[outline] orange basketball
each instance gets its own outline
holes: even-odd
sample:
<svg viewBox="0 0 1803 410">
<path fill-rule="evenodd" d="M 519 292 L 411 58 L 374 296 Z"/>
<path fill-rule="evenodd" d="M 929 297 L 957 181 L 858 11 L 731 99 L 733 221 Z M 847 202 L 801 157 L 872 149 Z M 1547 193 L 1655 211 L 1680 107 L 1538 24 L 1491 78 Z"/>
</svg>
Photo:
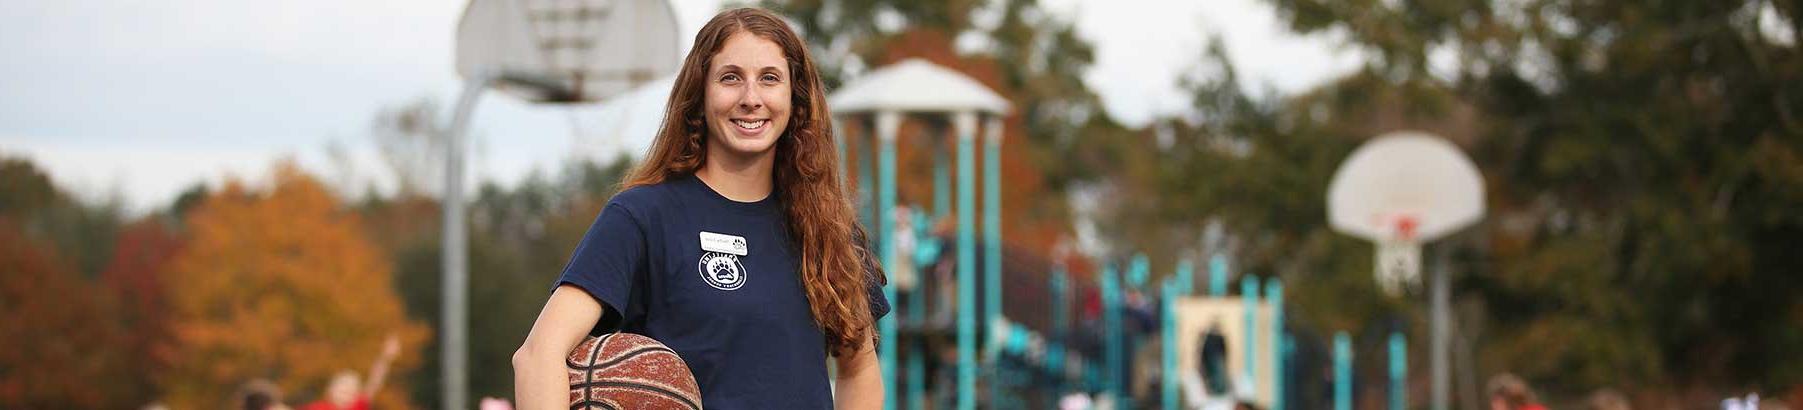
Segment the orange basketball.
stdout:
<svg viewBox="0 0 1803 410">
<path fill-rule="evenodd" d="M 570 383 L 570 409 L 687 409 L 698 410 L 702 408 L 698 386 L 685 362 L 672 350 L 658 341 L 641 335 L 625 333 L 614 333 L 584 339 L 570 354 L 566 362 Z"/>
</svg>

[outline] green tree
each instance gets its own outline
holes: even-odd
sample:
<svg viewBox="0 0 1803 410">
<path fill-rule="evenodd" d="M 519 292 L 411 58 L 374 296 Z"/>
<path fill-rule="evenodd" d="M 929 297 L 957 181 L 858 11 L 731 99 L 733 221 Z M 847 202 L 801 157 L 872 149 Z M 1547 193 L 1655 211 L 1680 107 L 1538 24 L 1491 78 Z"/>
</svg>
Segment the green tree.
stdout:
<svg viewBox="0 0 1803 410">
<path fill-rule="evenodd" d="M 470 305 L 483 307 L 469 311 L 471 330 L 469 371 L 471 400 L 484 396 L 511 397 L 513 385 L 510 357 L 521 343 L 548 297 L 551 287 L 573 250 L 632 163 L 629 157 L 622 156 L 605 163 L 586 160 L 571 161 L 555 179 L 535 174 L 511 189 L 490 183 L 480 187 L 470 208 L 469 227 Z M 393 257 L 396 281 L 407 285 L 399 289 L 410 318 L 437 326 L 441 319 L 442 260 L 437 218 L 441 217 L 436 204 L 400 199 L 366 204 L 360 211 L 370 223 L 385 227 L 384 246 Z M 415 403 L 429 408 L 441 399 L 439 378 L 442 370 L 436 360 L 428 360 L 415 376 L 411 391 Z M 436 338 L 421 353 L 428 358 L 440 357 Z"/>
<path fill-rule="evenodd" d="M 1486 176 L 1489 216 L 1475 228 L 1427 250 L 1451 249 L 1462 334 L 1473 339 L 1478 372 L 1516 371 L 1559 398 L 1613 385 L 1673 400 L 1751 387 L 1773 392 L 1803 382 L 1803 365 L 1787 359 L 1803 344 L 1803 279 L 1795 274 L 1803 215 L 1803 130 L 1796 121 L 1803 98 L 1796 5 L 1758 0 L 1711 2 L 1559 1 L 1494 2 L 1471 0 L 1367 1 L 1269 0 L 1290 27 L 1300 33 L 1343 32 L 1347 45 L 1374 57 L 1359 71 L 1299 95 L 1248 97 L 1220 52 L 1189 87 L 1196 98 L 1193 110 L 1140 137 L 1154 141 L 1165 131 L 1178 143 L 1113 151 L 1130 161 L 1107 177 L 1120 195 L 1147 200 L 1119 205 L 1111 214 L 1120 239 L 1165 237 L 1145 233 L 1189 229 L 1214 217 L 1225 224 L 1243 271 L 1281 275 L 1292 286 L 1299 325 L 1324 331 L 1372 329 L 1372 321 L 1395 316 L 1419 325 L 1421 315 L 1398 300 L 1377 296 L 1369 281 L 1369 245 L 1327 231 L 1322 197 L 1334 167 L 1356 143 L 1386 131 L 1421 128 L 1447 137 L 1468 151 Z"/>
</svg>

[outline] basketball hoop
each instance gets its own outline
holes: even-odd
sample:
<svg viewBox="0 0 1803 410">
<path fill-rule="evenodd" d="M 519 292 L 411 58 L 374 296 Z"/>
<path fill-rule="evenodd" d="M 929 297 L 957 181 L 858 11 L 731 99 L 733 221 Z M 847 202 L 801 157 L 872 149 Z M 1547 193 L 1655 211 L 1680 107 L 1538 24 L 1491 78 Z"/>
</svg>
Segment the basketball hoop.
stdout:
<svg viewBox="0 0 1803 410">
<path fill-rule="evenodd" d="M 1374 272 L 1376 281 L 1381 290 L 1390 295 L 1400 295 L 1404 290 L 1414 289 L 1419 282 L 1421 267 L 1420 252 L 1421 246 L 1415 235 L 1418 222 L 1414 215 L 1405 215 L 1393 218 L 1394 222 L 1388 225 L 1393 227 L 1395 233 L 1386 239 L 1377 241 Z"/>
<path fill-rule="evenodd" d="M 625 92 L 641 84 L 673 73 L 680 60 L 680 45 L 673 11 L 665 0 L 472 0 L 459 23 L 457 34 L 456 69 L 464 77 L 494 76 L 493 88 L 534 103 L 577 103 L 598 101 Z"/>
<path fill-rule="evenodd" d="M 1483 213 L 1482 180 L 1475 168 L 1457 147 L 1437 137 L 1411 131 L 1379 136 L 1353 152 L 1338 169 L 1329 187 L 1329 220 L 1335 230 L 1373 241 L 1376 245 L 1374 277 L 1385 294 L 1396 296 L 1420 283 L 1421 243 L 1437 239 L 1475 222 Z"/>
<path fill-rule="evenodd" d="M 1328 222 L 1339 232 L 1373 241 L 1377 243 L 1376 272 L 1378 286 L 1389 295 L 1398 295 L 1405 286 L 1417 282 L 1421 268 L 1420 243 L 1437 239 L 1477 222 L 1484 213 L 1483 180 L 1476 167 L 1456 146 L 1437 136 L 1416 132 L 1398 132 L 1377 137 L 1358 148 L 1340 165 L 1328 187 Z M 1429 297 L 1431 305 L 1430 402 L 1432 408 L 1446 408 L 1450 392 L 1450 299 L 1445 252 L 1439 255 Z"/>
</svg>

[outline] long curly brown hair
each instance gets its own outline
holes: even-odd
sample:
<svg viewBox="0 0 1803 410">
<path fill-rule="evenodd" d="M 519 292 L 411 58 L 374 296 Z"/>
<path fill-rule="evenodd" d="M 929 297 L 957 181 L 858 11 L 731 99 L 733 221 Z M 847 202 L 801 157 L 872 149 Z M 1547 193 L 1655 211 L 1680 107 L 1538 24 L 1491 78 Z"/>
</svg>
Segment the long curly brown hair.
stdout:
<svg viewBox="0 0 1803 410">
<path fill-rule="evenodd" d="M 818 71 L 801 38 L 780 17 L 761 9 L 741 8 L 721 12 L 700 29 L 675 81 L 660 129 L 645 159 L 624 179 L 623 188 L 656 184 L 672 178 L 692 174 L 705 163 L 707 138 L 703 109 L 707 74 L 713 58 L 731 35 L 744 31 L 775 43 L 783 50 L 791 75 L 792 112 L 785 133 L 775 142 L 774 185 L 787 220 L 787 228 L 799 255 L 798 265 L 814 320 L 826 335 L 828 353 L 843 356 L 854 352 L 871 338 L 872 323 L 867 285 L 885 280 L 866 247 L 859 245 L 865 236 L 855 217 L 840 170 L 825 93 Z M 874 277 L 866 275 L 866 268 L 875 273 Z"/>
</svg>

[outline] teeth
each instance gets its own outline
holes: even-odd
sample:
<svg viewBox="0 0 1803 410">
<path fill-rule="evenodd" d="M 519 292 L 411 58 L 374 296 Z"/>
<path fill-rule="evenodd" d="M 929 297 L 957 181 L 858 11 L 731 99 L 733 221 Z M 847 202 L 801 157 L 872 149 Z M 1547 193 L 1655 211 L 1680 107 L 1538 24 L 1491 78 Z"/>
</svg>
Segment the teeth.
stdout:
<svg viewBox="0 0 1803 410">
<path fill-rule="evenodd" d="M 733 122 L 742 128 L 747 129 L 757 129 L 764 125 L 768 120 L 749 121 L 737 120 L 733 120 Z"/>
</svg>

